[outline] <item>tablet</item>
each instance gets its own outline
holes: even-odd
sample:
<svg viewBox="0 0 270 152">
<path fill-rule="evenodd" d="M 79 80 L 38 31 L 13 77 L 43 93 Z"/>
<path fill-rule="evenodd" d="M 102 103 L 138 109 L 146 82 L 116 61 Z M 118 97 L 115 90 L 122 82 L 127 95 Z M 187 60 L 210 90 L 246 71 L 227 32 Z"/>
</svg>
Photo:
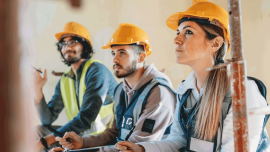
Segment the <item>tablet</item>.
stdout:
<svg viewBox="0 0 270 152">
<path fill-rule="evenodd" d="M 98 151 L 101 147 L 110 147 L 115 145 L 106 145 L 104 146 L 93 147 L 80 149 L 72 150 L 66 150 L 66 152 L 94 152 Z"/>
<path fill-rule="evenodd" d="M 214 147 L 214 143 L 213 142 L 203 141 L 205 140 L 200 140 L 195 138 L 191 138 L 190 145 L 190 150 L 192 150 L 196 152 L 206 152 L 213 151 Z"/>
</svg>

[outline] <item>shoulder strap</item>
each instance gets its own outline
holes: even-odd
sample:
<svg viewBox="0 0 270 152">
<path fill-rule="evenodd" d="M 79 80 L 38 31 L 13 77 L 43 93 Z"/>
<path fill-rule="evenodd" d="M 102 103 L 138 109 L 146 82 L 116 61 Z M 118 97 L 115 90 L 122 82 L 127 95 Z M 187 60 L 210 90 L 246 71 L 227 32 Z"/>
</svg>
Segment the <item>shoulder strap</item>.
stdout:
<svg viewBox="0 0 270 152">
<path fill-rule="evenodd" d="M 116 108 L 120 101 L 119 102 L 120 98 L 120 95 L 123 88 L 123 82 L 119 83 L 121 84 L 117 84 L 119 85 L 115 88 L 114 93 L 114 114 L 116 112 Z"/>
<path fill-rule="evenodd" d="M 158 78 L 154 78 L 159 82 L 159 84 L 164 86 L 168 88 L 175 94 L 176 94 L 176 92 L 169 83 L 170 82 L 166 82 L 168 81 L 163 78 L 157 77 Z"/>
<path fill-rule="evenodd" d="M 266 87 L 262 81 L 256 78 L 248 76 L 247 78 L 250 80 L 256 81 L 255 82 L 257 85 L 260 92 L 265 99 L 266 99 L 267 91 Z"/>
<path fill-rule="evenodd" d="M 156 85 L 157 87 L 158 81 L 156 79 L 152 79 L 150 83 L 147 85 L 145 87 L 139 96 L 134 109 L 133 112 L 133 120 L 135 125 L 137 121 L 140 116 L 141 112 L 144 108 L 143 103 L 145 99 L 146 98 L 147 98 L 149 94 L 153 87 L 154 88 Z"/>
<path fill-rule="evenodd" d="M 133 114 L 134 119 L 132 120 L 134 120 L 134 124 L 136 124 L 136 123 L 143 111 L 144 107 L 145 107 L 148 96 L 149 96 L 152 89 L 159 85 L 162 85 L 168 87 L 176 96 L 176 93 L 174 89 L 170 86 L 169 82 L 166 82 L 168 81 L 162 78 L 156 77 L 157 78 L 153 78 L 150 83 L 146 86 L 138 98 L 138 100 L 134 109 Z"/>
<path fill-rule="evenodd" d="M 224 100 L 222 104 L 222 106 L 219 122 L 219 126 L 218 131 L 216 136 L 216 140 L 217 139 L 215 144 L 216 150 L 217 151 L 221 149 L 221 144 L 222 146 L 221 140 L 222 142 L 222 136 L 223 126 L 224 124 L 223 123 L 230 109 L 232 102 L 231 96 L 225 96 Z M 230 93 L 229 91 L 228 93 Z"/>
</svg>

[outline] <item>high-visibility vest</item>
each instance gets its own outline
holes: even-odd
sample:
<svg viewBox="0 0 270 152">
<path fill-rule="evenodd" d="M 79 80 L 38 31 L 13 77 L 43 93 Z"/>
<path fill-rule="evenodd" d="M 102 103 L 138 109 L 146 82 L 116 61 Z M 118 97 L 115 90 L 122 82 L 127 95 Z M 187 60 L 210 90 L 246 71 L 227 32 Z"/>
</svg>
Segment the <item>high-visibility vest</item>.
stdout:
<svg viewBox="0 0 270 152">
<path fill-rule="evenodd" d="M 63 101 L 65 109 L 66 114 L 69 121 L 70 121 L 75 117 L 76 117 L 79 112 L 74 84 L 74 81 L 70 78 L 64 75 L 61 77 L 60 87 Z M 104 131 L 107 123 L 109 120 L 113 112 L 113 102 L 111 103 L 106 105 L 102 105 L 101 109 L 100 109 L 99 113 L 94 122 L 91 123 L 91 128 L 88 130 L 80 134 L 88 135 L 92 135 L 100 133 Z M 83 97 L 86 89 L 85 80 L 85 78 L 87 70 L 93 62 L 101 62 L 97 60 L 88 60 L 85 64 L 81 75 L 79 87 L 79 104 L 81 108 L 81 106 L 83 101 Z M 66 74 L 71 73 L 71 68 L 70 70 L 66 72 Z"/>
</svg>

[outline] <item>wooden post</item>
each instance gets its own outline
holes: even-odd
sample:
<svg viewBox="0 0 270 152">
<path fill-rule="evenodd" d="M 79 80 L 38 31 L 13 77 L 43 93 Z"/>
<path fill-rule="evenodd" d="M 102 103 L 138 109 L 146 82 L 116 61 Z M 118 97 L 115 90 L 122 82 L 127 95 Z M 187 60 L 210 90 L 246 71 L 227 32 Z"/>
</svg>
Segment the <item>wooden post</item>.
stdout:
<svg viewBox="0 0 270 152">
<path fill-rule="evenodd" d="M 0 133 L 2 136 L 2 138 L 0 138 L 0 143 L 1 151 L 7 151 L 8 149 L 8 144 L 9 138 L 6 133 L 7 129 L 5 128 L 7 127 L 6 123 L 8 120 L 7 121 L 8 110 L 9 102 L 8 104 L 9 97 L 7 93 L 8 81 L 8 69 L 7 65 L 8 61 L 8 58 L 6 58 L 8 55 L 8 47 L 6 43 L 6 37 L 7 33 L 6 31 L 7 27 L 6 22 L 6 16 L 7 14 L 5 6 L 6 7 L 8 3 L 8 0 L 0 0 L 0 47 L 0 69 L 2 74 L 0 74 L 0 101 L 1 99 L 0 113 L 1 117 L 0 118 L 1 123 L 0 128 Z"/>
<path fill-rule="evenodd" d="M 23 82 L 22 77 L 25 73 L 31 74 L 30 72 L 22 69 L 27 69 L 23 63 L 21 58 L 22 54 L 27 54 L 29 51 L 21 46 L 22 39 L 19 37 L 24 34 L 26 38 L 30 33 L 22 33 L 19 36 L 19 27 L 23 27 L 20 23 L 24 22 L 18 18 L 21 17 L 27 17 L 23 15 L 25 14 L 20 14 L 19 11 L 23 11 L 20 8 L 27 6 L 22 4 L 27 4 L 28 0 L 21 1 L 17 0 L 0 0 L 0 72 L 1 70 L 0 79 L 0 102 L 1 100 L 0 113 L 1 117 L 0 118 L 1 125 L 0 126 L 0 135 L 1 133 L 0 143 L 1 151 L 6 152 L 16 152 L 21 151 L 34 152 L 33 147 L 35 142 L 32 137 L 33 131 L 33 127 L 30 122 L 34 111 L 30 108 L 31 106 L 25 101 L 30 101 L 33 105 L 33 96 L 30 96 L 24 92 L 31 92 L 23 84 L 29 84 L 29 82 Z M 26 100 L 24 99 L 29 98 Z"/>
</svg>

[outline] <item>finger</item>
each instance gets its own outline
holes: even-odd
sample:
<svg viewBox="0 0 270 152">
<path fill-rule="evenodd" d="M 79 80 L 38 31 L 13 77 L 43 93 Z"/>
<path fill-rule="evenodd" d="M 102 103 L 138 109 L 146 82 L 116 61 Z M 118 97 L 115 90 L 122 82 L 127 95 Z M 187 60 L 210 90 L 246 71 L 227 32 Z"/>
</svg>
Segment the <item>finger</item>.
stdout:
<svg viewBox="0 0 270 152">
<path fill-rule="evenodd" d="M 62 151 L 66 150 L 60 147 L 57 147 L 50 150 L 52 151 L 49 152 L 54 152 Z"/>
<path fill-rule="evenodd" d="M 68 137 L 73 138 L 77 136 L 79 136 L 74 132 L 66 132 L 64 136 L 62 137 L 65 138 L 70 138 Z"/>
<path fill-rule="evenodd" d="M 73 145 L 69 147 L 65 150 L 73 150 L 75 147 L 75 145 Z"/>
<path fill-rule="evenodd" d="M 125 141 L 121 141 L 123 142 L 118 142 L 117 144 L 122 146 L 133 147 L 135 144 L 131 142 Z"/>
<path fill-rule="evenodd" d="M 119 152 L 133 152 L 133 150 L 122 150 Z"/>
<path fill-rule="evenodd" d="M 32 69 L 35 71 L 33 71 L 33 75 L 36 77 L 41 77 L 39 71 L 36 70 L 36 69 Z"/>
<path fill-rule="evenodd" d="M 64 138 L 64 141 L 60 141 L 59 144 L 64 145 L 70 144 L 70 142 L 67 142 Z M 72 142 L 72 144 L 73 144 L 73 143 Z"/>
<path fill-rule="evenodd" d="M 44 73 L 44 79 L 47 79 L 47 70 L 45 68 Z"/>
<path fill-rule="evenodd" d="M 128 148 L 126 146 L 122 145 L 121 145 L 117 143 L 116 145 L 115 143 L 115 148 L 119 149 L 120 150 L 126 150 Z"/>
<path fill-rule="evenodd" d="M 39 74 L 38 73 L 36 69 L 33 69 L 33 74 L 35 75 Z"/>
<path fill-rule="evenodd" d="M 57 141 L 62 142 L 66 142 L 66 138 L 62 138 L 57 136 L 55 139 Z"/>
<path fill-rule="evenodd" d="M 63 148 L 66 149 L 73 149 L 75 147 L 73 143 L 70 143 L 62 145 Z"/>
</svg>

